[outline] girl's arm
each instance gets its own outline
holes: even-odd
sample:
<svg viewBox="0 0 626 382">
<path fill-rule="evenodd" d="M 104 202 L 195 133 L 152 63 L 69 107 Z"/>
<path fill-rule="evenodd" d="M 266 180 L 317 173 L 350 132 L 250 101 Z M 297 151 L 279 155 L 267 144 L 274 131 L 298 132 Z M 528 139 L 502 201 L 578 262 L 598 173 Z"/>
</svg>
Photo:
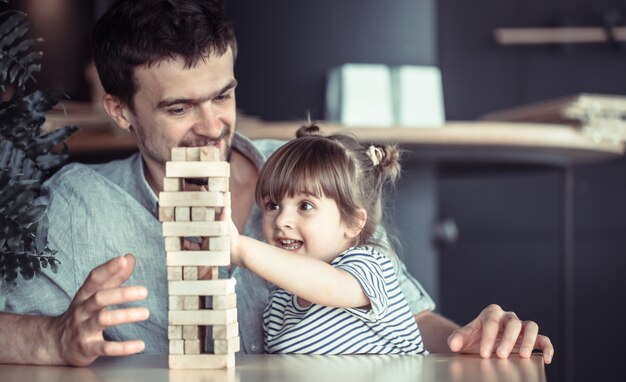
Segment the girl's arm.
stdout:
<svg viewBox="0 0 626 382">
<path fill-rule="evenodd" d="M 302 255 L 296 254 L 245 236 L 239 236 L 237 248 L 238 264 L 249 269 L 266 280 L 314 304 L 335 307 L 360 307 L 367 306 L 371 303 L 356 278 L 346 271 L 335 268 L 323 261 Z M 233 249 L 231 245 L 231 260 L 233 257 Z"/>
<path fill-rule="evenodd" d="M 247 268 L 268 281 L 292 293 L 300 298 L 315 304 L 334 307 L 360 307 L 369 306 L 370 302 L 356 278 L 346 271 L 335 268 L 323 261 L 290 252 L 245 236 L 240 236 L 230 217 L 230 208 L 223 207 L 223 220 L 230 222 L 230 237 L 231 263 Z"/>
</svg>

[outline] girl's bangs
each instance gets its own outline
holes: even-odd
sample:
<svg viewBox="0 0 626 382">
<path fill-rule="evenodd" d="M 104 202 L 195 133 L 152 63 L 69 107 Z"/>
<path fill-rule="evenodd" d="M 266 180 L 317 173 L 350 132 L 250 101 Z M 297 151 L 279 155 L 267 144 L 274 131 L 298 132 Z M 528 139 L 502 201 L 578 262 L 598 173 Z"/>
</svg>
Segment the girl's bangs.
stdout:
<svg viewBox="0 0 626 382">
<path fill-rule="evenodd" d="M 282 163 L 278 163 L 264 175 L 264 181 L 259 184 L 258 195 L 262 198 L 268 198 L 273 201 L 278 201 L 285 197 L 292 197 L 301 193 L 320 197 L 324 194 L 319 175 L 319 169 L 311 168 L 312 166 L 304 161 L 287 163 L 289 162 L 285 161 Z M 298 162 L 301 165 L 293 165 Z"/>
</svg>

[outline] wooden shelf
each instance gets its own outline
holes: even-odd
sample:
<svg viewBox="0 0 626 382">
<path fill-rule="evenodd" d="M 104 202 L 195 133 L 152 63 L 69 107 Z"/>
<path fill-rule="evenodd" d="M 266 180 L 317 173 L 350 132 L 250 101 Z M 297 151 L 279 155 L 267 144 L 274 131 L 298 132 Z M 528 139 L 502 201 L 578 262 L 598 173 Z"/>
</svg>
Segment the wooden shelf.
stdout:
<svg viewBox="0 0 626 382">
<path fill-rule="evenodd" d="M 626 27 L 615 27 L 610 29 L 612 36 L 610 37 L 606 28 L 600 27 L 557 27 L 547 28 L 499 28 L 494 31 L 494 38 L 499 44 L 506 45 L 535 45 L 544 44 L 593 43 L 606 43 L 612 40 L 622 42 L 626 41 Z"/>
<path fill-rule="evenodd" d="M 583 127 L 583 122 L 580 117 L 585 114 L 600 116 L 605 115 L 609 115 L 616 119 L 622 119 L 621 117 L 626 115 L 626 97 L 622 95 L 609 95 L 599 94 L 581 93 L 579 94 L 556 98 L 514 107 L 496 111 L 485 114 L 480 117 L 481 120 L 514 122 L 541 123 L 568 125 L 576 127 Z"/>
<path fill-rule="evenodd" d="M 348 128 L 334 124 L 322 124 L 324 132 L 343 131 L 355 134 L 362 142 L 396 142 L 406 149 L 410 149 L 413 157 L 426 160 L 441 161 L 452 160 L 457 161 L 472 160 L 505 161 L 555 164 L 559 165 L 615 159 L 624 153 L 624 144 L 607 142 L 595 143 L 575 127 L 562 125 L 525 123 L 477 121 L 473 122 L 450 122 L 441 127 L 430 127 Z M 137 149 L 131 134 L 114 127 L 104 112 L 80 103 L 65 103 L 66 111 L 54 110 L 47 115 L 46 129 L 50 130 L 67 125 L 77 125 L 80 129 L 66 141 L 72 155 L 124 154 Z M 287 140 L 294 138 L 300 122 L 264 122 L 254 118 L 242 117 L 238 120 L 237 131 L 252 139 L 269 138 Z"/>
<path fill-rule="evenodd" d="M 398 142 L 402 147 L 412 149 L 414 157 L 429 160 L 462 160 L 503 161 L 565 165 L 614 159 L 624 154 L 624 145 L 620 143 L 603 142 L 595 143 L 578 129 L 570 126 L 549 124 L 480 121 L 478 122 L 450 122 L 440 128 L 414 128 L 400 127 L 378 128 L 351 128 L 330 124 L 324 126 L 323 132 L 340 131 L 354 134 L 363 142 Z M 298 127 L 297 122 L 279 122 L 281 123 L 247 124 L 243 123 L 238 126 L 240 132 L 252 139 L 270 138 L 275 139 L 292 139 Z"/>
</svg>

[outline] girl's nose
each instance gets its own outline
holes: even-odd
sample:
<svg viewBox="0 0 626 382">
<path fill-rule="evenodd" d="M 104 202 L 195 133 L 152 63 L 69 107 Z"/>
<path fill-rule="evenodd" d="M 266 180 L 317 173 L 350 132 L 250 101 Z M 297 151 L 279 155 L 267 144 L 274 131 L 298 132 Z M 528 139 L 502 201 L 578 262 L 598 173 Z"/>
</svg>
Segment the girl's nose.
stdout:
<svg viewBox="0 0 626 382">
<path fill-rule="evenodd" d="M 282 229 L 283 228 L 293 228 L 293 221 L 292 217 L 290 213 L 284 210 L 281 210 L 277 216 L 276 215 L 275 224 L 276 228 Z"/>
</svg>

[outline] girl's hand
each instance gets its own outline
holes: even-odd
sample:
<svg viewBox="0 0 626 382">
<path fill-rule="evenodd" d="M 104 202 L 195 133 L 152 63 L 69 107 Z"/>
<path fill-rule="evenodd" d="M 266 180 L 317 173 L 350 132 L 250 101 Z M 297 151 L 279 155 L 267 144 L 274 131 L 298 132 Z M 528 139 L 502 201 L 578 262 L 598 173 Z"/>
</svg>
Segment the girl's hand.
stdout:
<svg viewBox="0 0 626 382">
<path fill-rule="evenodd" d="M 240 236 L 237 228 L 232 220 L 232 211 L 231 207 L 222 207 L 222 211 L 220 216 L 220 220 L 223 221 L 228 222 L 229 226 L 230 246 L 230 256 L 231 264 L 241 266 L 242 264 L 242 260 L 240 251 L 239 246 Z"/>
</svg>

